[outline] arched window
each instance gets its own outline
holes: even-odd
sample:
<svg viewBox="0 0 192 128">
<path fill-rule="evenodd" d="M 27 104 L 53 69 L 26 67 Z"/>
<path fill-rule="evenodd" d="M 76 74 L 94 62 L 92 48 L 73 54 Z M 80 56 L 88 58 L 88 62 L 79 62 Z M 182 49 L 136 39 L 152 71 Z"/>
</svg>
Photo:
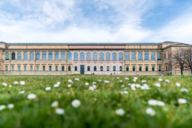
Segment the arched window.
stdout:
<svg viewBox="0 0 192 128">
<path fill-rule="evenodd" d="M 40 53 L 38 51 L 36 54 L 36 60 L 40 60 Z"/>
<path fill-rule="evenodd" d="M 8 51 L 5 55 L 5 60 L 9 60 L 9 54 Z"/>
<path fill-rule="evenodd" d="M 159 51 L 157 54 L 157 59 L 160 60 L 161 60 L 161 53 Z"/>
<path fill-rule="evenodd" d="M 104 56 L 103 52 L 100 52 L 99 57 L 100 60 L 104 60 Z"/>
<path fill-rule="evenodd" d="M 71 66 L 68 66 L 68 71 L 71 71 Z"/>
<path fill-rule="evenodd" d="M 87 71 L 90 71 L 90 66 L 87 66 Z"/>
<path fill-rule="evenodd" d="M 49 54 L 49 60 L 53 60 L 53 53 L 51 51 Z"/>
<path fill-rule="evenodd" d="M 13 51 L 12 56 L 12 60 L 15 60 L 15 53 Z"/>
<path fill-rule="evenodd" d="M 61 60 L 65 60 L 65 53 L 63 51 L 61 54 Z"/>
<path fill-rule="evenodd" d="M 108 51 L 106 54 L 106 60 L 110 60 L 110 53 Z"/>
<path fill-rule="evenodd" d="M 129 66 L 126 66 L 126 71 L 129 71 Z"/>
<path fill-rule="evenodd" d="M 127 51 L 125 54 L 125 60 L 129 60 L 129 53 Z"/>
<path fill-rule="evenodd" d="M 136 60 L 136 55 L 134 51 L 132 54 L 132 60 Z"/>
<path fill-rule="evenodd" d="M 103 71 L 103 66 L 100 66 L 100 71 Z"/>
<path fill-rule="evenodd" d="M 68 54 L 68 60 L 72 60 L 72 55 L 70 51 Z"/>
<path fill-rule="evenodd" d="M 21 57 L 21 52 L 19 52 L 18 55 L 18 60 L 22 60 L 21 59 L 22 55 Z"/>
<path fill-rule="evenodd" d="M 116 66 L 113 66 L 113 71 L 116 71 Z"/>
<path fill-rule="evenodd" d="M 142 71 L 142 66 L 139 66 L 139 71 Z"/>
<path fill-rule="evenodd" d="M 76 51 L 74 54 L 74 60 L 78 60 L 78 53 Z"/>
<path fill-rule="evenodd" d="M 57 51 L 55 54 L 55 60 L 59 60 L 59 53 Z"/>
<path fill-rule="evenodd" d="M 146 51 L 144 55 L 145 60 L 148 60 L 148 53 Z"/>
<path fill-rule="evenodd" d="M 97 60 L 97 53 L 95 51 L 93 54 L 93 60 Z"/>
<path fill-rule="evenodd" d="M 24 54 L 24 60 L 28 60 L 28 53 L 26 51 Z"/>
<path fill-rule="evenodd" d="M 91 60 L 91 53 L 89 52 L 87 52 L 86 57 L 87 55 L 87 60 Z"/>
<path fill-rule="evenodd" d="M 94 67 L 94 71 L 97 71 L 97 67 L 95 65 Z"/>
<path fill-rule="evenodd" d="M 153 51 L 151 54 L 151 60 L 155 60 L 155 53 Z"/>
<path fill-rule="evenodd" d="M 140 51 L 138 54 L 138 60 L 142 60 L 142 53 Z"/>
<path fill-rule="evenodd" d="M 30 60 L 34 60 L 34 53 L 32 51 L 30 54 Z"/>
<path fill-rule="evenodd" d="M 117 56 L 116 58 L 116 53 L 114 51 L 112 54 L 112 60 L 116 60 Z"/>
<path fill-rule="evenodd" d="M 119 54 L 119 60 L 123 60 L 123 53 L 121 51 Z"/>
<path fill-rule="evenodd" d="M 45 59 L 46 61 L 46 55 L 45 51 L 42 55 L 44 61 Z"/>
<path fill-rule="evenodd" d="M 80 60 L 84 60 L 84 52 L 81 52 L 80 55 Z"/>
<path fill-rule="evenodd" d="M 120 66 L 119 69 L 119 71 L 122 71 L 122 66 Z"/>
</svg>

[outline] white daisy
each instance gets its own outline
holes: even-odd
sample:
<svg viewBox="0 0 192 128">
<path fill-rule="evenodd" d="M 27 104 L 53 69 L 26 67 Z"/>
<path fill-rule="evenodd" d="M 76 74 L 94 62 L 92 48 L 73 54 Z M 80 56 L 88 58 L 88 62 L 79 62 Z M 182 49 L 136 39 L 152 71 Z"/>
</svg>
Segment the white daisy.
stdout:
<svg viewBox="0 0 192 128">
<path fill-rule="evenodd" d="M 70 79 L 69 78 L 68 83 L 72 83 L 72 80 Z"/>
<path fill-rule="evenodd" d="M 6 106 L 4 105 L 0 105 L 0 111 L 6 108 Z"/>
<path fill-rule="evenodd" d="M 58 107 L 59 104 L 58 101 L 54 101 L 51 105 L 51 107 Z"/>
<path fill-rule="evenodd" d="M 84 84 L 87 86 L 90 84 L 87 82 Z"/>
<path fill-rule="evenodd" d="M 149 100 L 148 103 L 149 105 L 156 106 L 158 103 L 158 101 L 154 100 Z"/>
<path fill-rule="evenodd" d="M 101 82 L 101 80 L 98 80 L 98 82 Z"/>
<path fill-rule="evenodd" d="M 54 84 L 54 87 L 59 87 L 59 84 Z"/>
<path fill-rule="evenodd" d="M 114 112 L 119 116 L 123 116 L 125 112 L 121 107 L 120 109 L 118 109 Z"/>
<path fill-rule="evenodd" d="M 90 86 L 89 89 L 91 91 L 95 90 L 94 89 L 94 87 Z"/>
<path fill-rule="evenodd" d="M 129 80 L 129 78 L 125 78 L 125 80 Z"/>
<path fill-rule="evenodd" d="M 158 81 L 162 81 L 161 77 L 160 79 L 159 77 Z"/>
<path fill-rule="evenodd" d="M 140 84 L 136 84 L 135 87 L 140 88 L 142 86 Z"/>
<path fill-rule="evenodd" d="M 187 103 L 187 100 L 185 99 L 179 98 L 178 100 L 179 104 L 183 104 Z"/>
<path fill-rule="evenodd" d="M 119 77 L 116 78 L 119 79 Z"/>
<path fill-rule="evenodd" d="M 21 86 L 22 85 L 25 85 L 25 81 L 20 81 Z"/>
<path fill-rule="evenodd" d="M 57 82 L 58 85 L 60 85 L 60 82 Z"/>
<path fill-rule="evenodd" d="M 184 88 L 183 89 L 182 87 L 181 92 L 188 92 L 188 89 Z"/>
<path fill-rule="evenodd" d="M 92 85 L 95 85 L 96 83 L 97 82 L 93 82 Z"/>
<path fill-rule="evenodd" d="M 9 87 L 12 87 L 12 85 L 9 85 Z"/>
<path fill-rule="evenodd" d="M 51 87 L 46 87 L 45 90 L 47 91 L 51 90 Z"/>
<path fill-rule="evenodd" d="M 24 94 L 26 92 L 24 91 L 20 91 L 19 94 Z"/>
<path fill-rule="evenodd" d="M 18 84 L 18 81 L 14 81 L 14 84 Z"/>
<path fill-rule="evenodd" d="M 165 106 L 165 103 L 162 101 L 157 101 L 157 105 L 160 106 Z"/>
<path fill-rule="evenodd" d="M 36 95 L 34 94 L 30 94 L 26 97 L 31 100 L 36 98 Z"/>
<path fill-rule="evenodd" d="M 176 85 L 178 87 L 182 86 L 180 84 L 180 83 L 177 82 Z"/>
<path fill-rule="evenodd" d="M 75 78 L 76 81 L 79 81 L 79 78 Z"/>
<path fill-rule="evenodd" d="M 79 100 L 76 99 L 72 101 L 72 106 L 76 108 L 78 108 L 80 105 L 81 104 Z"/>
<path fill-rule="evenodd" d="M 60 108 L 58 108 L 57 107 L 56 112 L 58 115 L 63 115 L 64 113 L 64 109 Z"/>
<path fill-rule="evenodd" d="M 8 104 L 8 108 L 10 109 L 14 108 L 14 104 Z"/>
<path fill-rule="evenodd" d="M 96 86 L 94 85 L 91 86 L 95 89 L 96 89 Z"/>
<path fill-rule="evenodd" d="M 143 83 L 144 83 L 147 81 L 145 80 L 140 81 Z"/>
<path fill-rule="evenodd" d="M 121 80 L 118 82 L 122 82 L 122 80 Z"/>
<path fill-rule="evenodd" d="M 8 85 L 4 82 L 3 81 L 2 85 L 6 86 Z"/>
<path fill-rule="evenodd" d="M 109 81 L 106 80 L 103 82 L 107 83 L 111 83 Z"/>
<path fill-rule="evenodd" d="M 153 116 L 155 115 L 155 111 L 151 108 L 147 108 L 146 111 L 147 114 Z"/>
<path fill-rule="evenodd" d="M 154 84 L 157 86 L 155 87 L 161 87 L 161 84 L 159 83 Z"/>
<path fill-rule="evenodd" d="M 166 79 L 165 81 L 166 83 L 170 83 L 170 80 Z"/>
<path fill-rule="evenodd" d="M 67 88 L 68 86 L 70 89 L 71 85 L 72 84 L 68 84 Z"/>
</svg>

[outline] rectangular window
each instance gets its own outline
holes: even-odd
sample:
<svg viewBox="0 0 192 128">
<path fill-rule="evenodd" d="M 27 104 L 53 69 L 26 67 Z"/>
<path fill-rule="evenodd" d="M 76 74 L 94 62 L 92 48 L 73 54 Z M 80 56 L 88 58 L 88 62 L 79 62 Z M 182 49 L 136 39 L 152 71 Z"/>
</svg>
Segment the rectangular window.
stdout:
<svg viewBox="0 0 192 128">
<path fill-rule="evenodd" d="M 14 71 L 14 66 L 12 66 L 12 71 Z"/>
<path fill-rule="evenodd" d="M 87 69 L 87 71 L 90 71 L 90 66 L 88 66 Z"/>
<path fill-rule="evenodd" d="M 168 66 L 166 64 L 166 71 L 168 71 Z"/>
<path fill-rule="evenodd" d="M 36 69 L 36 71 L 39 71 L 39 66 L 37 66 Z"/>
<path fill-rule="evenodd" d="M 52 71 L 52 66 L 49 66 L 49 71 Z"/>
<path fill-rule="evenodd" d="M 126 66 L 126 71 L 129 71 L 129 66 Z"/>
<path fill-rule="evenodd" d="M 33 66 L 30 66 L 30 71 L 33 71 Z"/>
<path fill-rule="evenodd" d="M 148 71 L 148 66 L 146 66 L 146 71 Z"/>
<path fill-rule="evenodd" d="M 62 66 L 62 71 L 65 71 L 64 66 Z"/>
<path fill-rule="evenodd" d="M 24 71 L 28 70 L 27 69 L 26 65 L 25 67 L 24 65 Z"/>
<path fill-rule="evenodd" d="M 122 71 L 122 67 L 121 65 L 119 70 Z"/>
<path fill-rule="evenodd" d="M 142 71 L 142 66 L 139 66 L 139 71 Z"/>
<path fill-rule="evenodd" d="M 58 71 L 58 66 L 55 66 L 55 71 Z"/>
<path fill-rule="evenodd" d="M 5 70 L 8 71 L 8 66 L 5 66 Z"/>
<path fill-rule="evenodd" d="M 135 71 L 135 66 L 133 66 L 133 71 Z"/>
<path fill-rule="evenodd" d="M 155 71 L 155 66 L 152 66 L 152 71 Z"/>
<path fill-rule="evenodd" d="M 18 71 L 20 71 L 20 66 L 18 66 Z"/>
<path fill-rule="evenodd" d="M 77 66 L 75 66 L 75 71 L 77 71 Z"/>
<path fill-rule="evenodd" d="M 107 71 L 109 71 L 109 66 L 107 66 Z"/>
<path fill-rule="evenodd" d="M 44 65 L 43 67 L 43 71 L 47 70 L 46 69 Z"/>
<path fill-rule="evenodd" d="M 161 71 L 161 66 L 159 66 L 158 70 Z"/>
<path fill-rule="evenodd" d="M 97 71 L 97 69 L 95 65 L 94 67 L 94 71 Z"/>
<path fill-rule="evenodd" d="M 113 67 L 113 71 L 116 71 L 116 67 L 114 65 Z"/>
</svg>

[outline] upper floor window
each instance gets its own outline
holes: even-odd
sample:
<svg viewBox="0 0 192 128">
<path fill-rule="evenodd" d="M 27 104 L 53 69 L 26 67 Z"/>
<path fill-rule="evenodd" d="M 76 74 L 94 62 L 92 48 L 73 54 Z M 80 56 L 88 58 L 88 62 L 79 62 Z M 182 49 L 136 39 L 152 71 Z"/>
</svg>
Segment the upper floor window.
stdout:
<svg viewBox="0 0 192 128">
<path fill-rule="evenodd" d="M 86 54 L 87 58 L 87 60 L 91 60 L 91 53 L 89 52 L 87 52 L 87 56 Z"/>
<path fill-rule="evenodd" d="M 97 60 L 97 53 L 95 51 L 93 54 L 93 60 Z"/>
<path fill-rule="evenodd" d="M 121 51 L 119 54 L 119 60 L 123 60 L 123 53 Z"/>
<path fill-rule="evenodd" d="M 13 51 L 12 56 L 12 60 L 15 60 L 15 53 Z"/>
<path fill-rule="evenodd" d="M 145 60 L 148 60 L 148 53 L 146 51 L 144 55 Z"/>
<path fill-rule="evenodd" d="M 106 54 L 106 60 L 110 60 L 110 53 L 108 51 Z"/>
<path fill-rule="evenodd" d="M 9 54 L 8 51 L 5 55 L 5 60 L 9 60 Z"/>
<path fill-rule="evenodd" d="M 24 54 L 24 60 L 28 60 L 28 53 L 26 51 Z"/>
<path fill-rule="evenodd" d="M 34 60 L 34 53 L 32 51 L 30 54 L 30 60 Z"/>
<path fill-rule="evenodd" d="M 153 51 L 151 54 L 151 60 L 155 60 L 155 53 Z"/>
<path fill-rule="evenodd" d="M 53 60 L 53 53 L 51 51 L 49 54 L 49 60 Z"/>
<path fill-rule="evenodd" d="M 57 51 L 55 54 L 55 60 L 59 60 L 59 53 Z"/>
<path fill-rule="evenodd" d="M 40 60 L 40 53 L 38 51 L 36 54 L 36 60 Z"/>
<path fill-rule="evenodd" d="M 65 53 L 63 51 L 61 54 L 61 60 L 65 60 Z"/>
<path fill-rule="evenodd" d="M 100 52 L 99 57 L 100 60 L 104 60 L 104 56 L 103 52 Z"/>
<path fill-rule="evenodd" d="M 80 60 L 84 60 L 84 52 L 81 52 L 80 55 Z"/>
<path fill-rule="evenodd" d="M 136 55 L 134 51 L 132 54 L 132 60 L 136 60 Z"/>
<path fill-rule="evenodd" d="M 42 55 L 44 61 L 45 59 L 46 61 L 46 55 L 45 51 Z"/>
<path fill-rule="evenodd" d="M 138 54 L 138 60 L 142 60 L 142 53 L 140 51 Z"/>
<path fill-rule="evenodd" d="M 72 60 L 72 55 L 70 51 L 68 54 L 68 60 Z"/>
<path fill-rule="evenodd" d="M 159 51 L 157 54 L 157 59 L 160 60 L 161 60 L 161 53 Z"/>
<path fill-rule="evenodd" d="M 74 60 L 78 60 L 78 53 L 76 51 L 74 54 Z"/>
<path fill-rule="evenodd" d="M 117 59 L 116 54 L 114 51 L 112 54 L 112 60 L 116 60 Z"/>
<path fill-rule="evenodd" d="M 125 54 L 125 60 L 129 60 L 129 53 L 127 51 Z"/>
<path fill-rule="evenodd" d="M 18 55 L 18 60 L 21 60 L 22 56 L 21 52 L 19 52 Z"/>
</svg>

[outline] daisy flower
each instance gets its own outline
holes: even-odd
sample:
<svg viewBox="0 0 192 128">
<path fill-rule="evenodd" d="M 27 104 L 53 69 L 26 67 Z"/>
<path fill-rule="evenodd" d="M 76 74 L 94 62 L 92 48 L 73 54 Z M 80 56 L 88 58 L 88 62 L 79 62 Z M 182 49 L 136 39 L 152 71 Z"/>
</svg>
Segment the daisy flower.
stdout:
<svg viewBox="0 0 192 128">
<path fill-rule="evenodd" d="M 64 109 L 60 108 L 58 108 L 54 111 L 59 115 L 63 115 L 64 113 Z"/>
<path fill-rule="evenodd" d="M 119 110 L 118 108 L 115 112 L 118 116 L 122 116 L 126 113 L 125 112 L 121 107 Z"/>
<path fill-rule="evenodd" d="M 21 86 L 22 85 L 25 85 L 25 81 L 20 81 Z"/>
<path fill-rule="evenodd" d="M 31 100 L 36 98 L 36 95 L 34 94 L 30 94 L 26 97 Z"/>
<path fill-rule="evenodd" d="M 76 108 L 78 108 L 80 105 L 81 104 L 79 100 L 76 99 L 72 101 L 72 106 Z"/>
<path fill-rule="evenodd" d="M 151 108 L 147 108 L 146 111 L 147 114 L 153 116 L 155 115 L 155 111 Z"/>
<path fill-rule="evenodd" d="M 58 101 L 54 101 L 51 105 L 51 107 L 58 107 L 59 104 Z"/>
</svg>

